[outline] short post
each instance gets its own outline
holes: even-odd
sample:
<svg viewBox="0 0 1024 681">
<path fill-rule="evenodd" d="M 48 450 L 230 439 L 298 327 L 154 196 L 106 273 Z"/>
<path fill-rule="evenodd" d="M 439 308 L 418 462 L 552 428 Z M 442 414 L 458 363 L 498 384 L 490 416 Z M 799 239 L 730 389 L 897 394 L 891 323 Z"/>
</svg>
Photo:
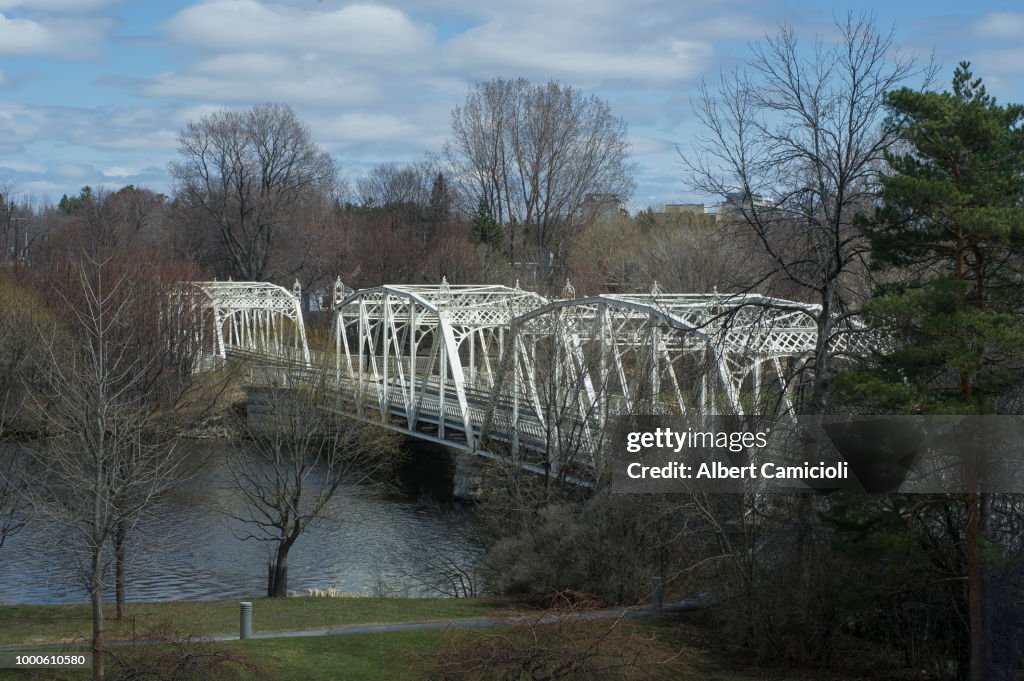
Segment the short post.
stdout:
<svg viewBox="0 0 1024 681">
<path fill-rule="evenodd" d="M 662 578 L 659 576 L 652 576 L 652 590 L 650 600 L 650 604 L 651 616 L 656 619 L 660 618 L 663 613 Z"/>
<path fill-rule="evenodd" d="M 249 639 L 252 635 L 252 602 L 240 602 L 240 640 Z"/>
</svg>

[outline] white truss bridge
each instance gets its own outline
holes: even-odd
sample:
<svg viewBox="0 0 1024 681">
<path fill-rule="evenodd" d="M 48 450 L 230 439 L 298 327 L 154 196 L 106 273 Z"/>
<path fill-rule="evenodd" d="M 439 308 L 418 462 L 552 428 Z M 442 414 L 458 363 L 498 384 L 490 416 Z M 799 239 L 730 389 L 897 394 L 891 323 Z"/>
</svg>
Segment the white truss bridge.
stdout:
<svg viewBox="0 0 1024 681">
<path fill-rule="evenodd" d="M 649 294 L 576 297 L 568 283 L 563 298 L 552 300 L 518 288 L 489 285 L 383 286 L 344 294 L 340 280 L 336 283 L 330 349 L 312 353 L 307 344 L 298 291 L 259 282 L 204 282 L 192 284 L 207 300 L 211 356 L 223 359 L 235 354 L 248 356 L 265 371 L 253 373 L 255 382 L 285 384 L 321 379 L 338 392 L 340 409 L 357 418 L 478 455 L 514 457 L 521 465 L 554 474 L 564 471 L 575 475 L 595 468 L 609 418 L 622 414 L 747 414 L 786 411 L 802 368 L 813 355 L 817 337 L 814 306 L 756 295 L 672 294 L 653 289 Z M 850 324 L 828 339 L 833 352 L 863 354 L 869 343 L 862 328 Z"/>
</svg>

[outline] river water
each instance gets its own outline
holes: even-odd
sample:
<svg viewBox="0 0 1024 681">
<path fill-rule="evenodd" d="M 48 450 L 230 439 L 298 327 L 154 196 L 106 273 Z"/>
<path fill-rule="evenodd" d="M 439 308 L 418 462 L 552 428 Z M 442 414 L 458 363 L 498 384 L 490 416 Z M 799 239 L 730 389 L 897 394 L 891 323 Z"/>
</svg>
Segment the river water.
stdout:
<svg viewBox="0 0 1024 681">
<path fill-rule="evenodd" d="M 289 554 L 289 591 L 302 593 L 309 589 L 331 589 L 360 595 L 443 596 L 430 586 L 439 576 L 429 568 L 430 556 L 444 556 L 471 570 L 481 550 L 473 536 L 471 520 L 463 513 L 447 511 L 433 502 L 397 500 L 365 487 L 349 486 L 338 491 L 326 520 L 309 529 L 297 542 Z M 132 601 L 251 598 L 265 595 L 270 543 L 239 539 L 245 526 L 228 516 L 240 510 L 237 492 L 232 491 L 225 462 L 226 446 L 220 442 L 198 445 L 194 455 L 208 461 L 201 472 L 153 507 L 130 535 L 127 598 Z M 35 521 L 0 547 L 0 603 L 54 604 L 87 601 L 87 593 L 79 569 L 74 537 Z"/>
</svg>

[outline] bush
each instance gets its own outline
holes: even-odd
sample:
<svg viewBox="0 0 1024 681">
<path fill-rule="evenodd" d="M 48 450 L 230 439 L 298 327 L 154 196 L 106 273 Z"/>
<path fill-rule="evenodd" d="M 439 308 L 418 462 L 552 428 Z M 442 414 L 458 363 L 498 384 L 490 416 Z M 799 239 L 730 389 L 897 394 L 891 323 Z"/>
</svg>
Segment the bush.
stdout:
<svg viewBox="0 0 1024 681">
<path fill-rule="evenodd" d="M 427 657 L 428 670 L 423 676 L 424 681 L 516 681 L 531 679 L 536 681 L 577 680 L 598 681 L 665 680 L 691 677 L 692 670 L 684 669 L 678 653 L 633 623 L 616 618 L 596 620 L 559 597 L 562 607 L 531 618 L 522 624 L 506 631 L 458 631 L 450 634 L 440 651 Z"/>
<path fill-rule="evenodd" d="M 698 548 L 692 535 L 686 531 L 687 517 L 683 508 L 668 498 L 655 496 L 633 497 L 601 493 L 584 502 L 565 502 L 548 505 L 537 512 L 535 525 L 496 542 L 485 557 L 486 581 L 497 592 L 518 597 L 530 602 L 545 603 L 556 593 L 572 591 L 589 593 L 603 602 L 613 604 L 634 604 L 649 599 L 653 576 L 661 576 L 668 590 L 685 591 L 682 575 Z"/>
<path fill-rule="evenodd" d="M 105 678 L 109 681 L 229 681 L 267 678 L 255 663 L 241 653 L 226 650 L 215 643 L 189 637 L 185 638 L 168 637 L 163 639 L 150 639 L 146 644 L 112 648 L 107 652 L 110 662 Z"/>
</svg>

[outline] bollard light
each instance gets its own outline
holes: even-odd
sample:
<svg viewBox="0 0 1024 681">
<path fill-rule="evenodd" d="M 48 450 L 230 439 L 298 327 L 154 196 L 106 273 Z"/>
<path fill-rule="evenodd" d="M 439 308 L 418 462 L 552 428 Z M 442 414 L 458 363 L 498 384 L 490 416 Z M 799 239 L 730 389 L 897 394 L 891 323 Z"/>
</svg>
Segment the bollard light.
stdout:
<svg viewBox="0 0 1024 681">
<path fill-rule="evenodd" d="M 252 635 L 252 610 L 253 606 L 251 602 L 240 602 L 240 640 L 249 639 Z"/>
</svg>

